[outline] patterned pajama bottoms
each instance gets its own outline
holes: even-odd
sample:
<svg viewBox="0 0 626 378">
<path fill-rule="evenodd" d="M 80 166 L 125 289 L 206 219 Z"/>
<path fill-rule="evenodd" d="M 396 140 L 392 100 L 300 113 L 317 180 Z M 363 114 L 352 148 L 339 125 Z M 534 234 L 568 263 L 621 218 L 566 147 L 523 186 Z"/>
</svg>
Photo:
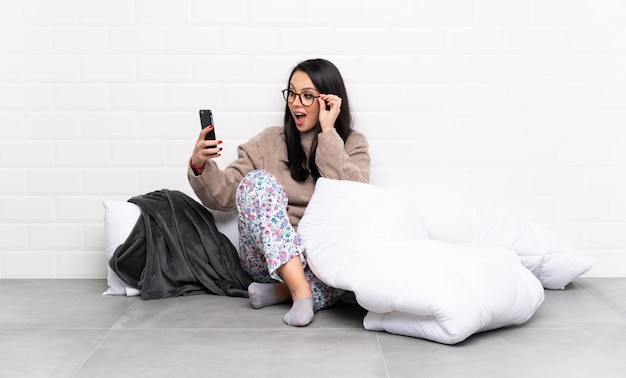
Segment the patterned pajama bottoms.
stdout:
<svg viewBox="0 0 626 378">
<path fill-rule="evenodd" d="M 239 214 L 239 222 L 240 244 L 239 257 L 243 268 L 254 281 L 264 283 L 283 282 L 275 270 L 296 256 L 301 260 L 305 275 L 313 294 L 316 310 L 330 306 L 339 300 L 344 291 L 330 287 L 316 277 L 307 265 L 305 254 L 305 248 L 299 236 L 290 222 L 287 211 L 288 201 L 287 197 L 282 186 L 275 177 L 266 171 L 256 170 L 247 174 L 239 184 L 236 195 L 236 201 Z"/>
</svg>

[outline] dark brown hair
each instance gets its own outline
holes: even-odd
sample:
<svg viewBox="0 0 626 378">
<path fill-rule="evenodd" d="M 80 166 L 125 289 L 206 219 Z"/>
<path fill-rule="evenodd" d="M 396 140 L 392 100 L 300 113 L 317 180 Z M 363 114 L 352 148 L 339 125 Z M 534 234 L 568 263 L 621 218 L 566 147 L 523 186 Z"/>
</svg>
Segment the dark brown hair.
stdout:
<svg viewBox="0 0 626 378">
<path fill-rule="evenodd" d="M 352 131 L 352 117 L 346 88 L 340 72 L 334 64 L 324 59 L 310 59 L 296 65 L 289 76 L 288 87 L 295 72 L 301 71 L 307 74 L 318 91 L 324 94 L 333 94 L 339 96 L 342 100 L 340 113 L 335 123 L 334 127 L 344 143 Z M 301 182 L 306 180 L 310 174 L 316 180 L 321 176 L 315 162 L 318 141 L 317 137 L 322 128 L 318 123 L 315 127 L 315 134 L 309 155 L 310 158 L 307 165 L 306 156 L 301 144 L 300 134 L 287 104 L 285 105 L 284 126 L 288 155 L 287 165 L 294 180 Z"/>
</svg>

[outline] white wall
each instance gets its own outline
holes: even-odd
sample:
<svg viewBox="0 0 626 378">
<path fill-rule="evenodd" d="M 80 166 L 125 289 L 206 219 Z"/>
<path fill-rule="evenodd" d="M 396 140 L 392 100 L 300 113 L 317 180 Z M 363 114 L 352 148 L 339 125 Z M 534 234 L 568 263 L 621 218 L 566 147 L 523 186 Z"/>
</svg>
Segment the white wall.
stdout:
<svg viewBox="0 0 626 378">
<path fill-rule="evenodd" d="M 404 183 L 443 184 L 480 193 L 513 206 L 533 222 L 545 224 L 598 261 L 590 276 L 626 276 L 626 2 L 618 0 L 339 0 L 276 1 L 231 0 L 207 1 L 180 0 L 1 0 L 0 9 L 0 278 L 65 278 L 106 277 L 101 198 L 122 199 L 166 187 L 190 193 L 186 179 L 186 165 L 199 129 L 198 108 L 214 110 L 218 137 L 226 142 L 222 165 L 234 157 L 236 145 L 270 124 L 280 124 L 283 106 L 280 94 L 291 68 L 304 58 L 322 57 L 335 61 L 347 80 L 358 128 L 370 138 L 373 161 L 373 183 L 386 186 Z"/>
</svg>

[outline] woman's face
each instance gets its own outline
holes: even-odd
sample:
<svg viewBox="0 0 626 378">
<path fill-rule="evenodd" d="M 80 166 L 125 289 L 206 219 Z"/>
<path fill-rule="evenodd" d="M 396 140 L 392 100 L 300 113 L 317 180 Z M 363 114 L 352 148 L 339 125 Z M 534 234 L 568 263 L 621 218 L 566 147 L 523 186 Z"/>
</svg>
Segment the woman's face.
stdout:
<svg viewBox="0 0 626 378">
<path fill-rule="evenodd" d="M 302 71 L 296 71 L 292 76 L 289 85 L 289 90 L 301 95 L 300 96 L 296 96 L 294 101 L 288 104 L 291 114 L 294 119 L 297 129 L 301 132 L 306 132 L 315 128 L 319 121 L 319 103 L 316 97 L 310 106 L 305 106 L 302 104 L 301 97 L 312 96 L 318 97 L 320 94 L 312 82 L 308 74 Z"/>
</svg>

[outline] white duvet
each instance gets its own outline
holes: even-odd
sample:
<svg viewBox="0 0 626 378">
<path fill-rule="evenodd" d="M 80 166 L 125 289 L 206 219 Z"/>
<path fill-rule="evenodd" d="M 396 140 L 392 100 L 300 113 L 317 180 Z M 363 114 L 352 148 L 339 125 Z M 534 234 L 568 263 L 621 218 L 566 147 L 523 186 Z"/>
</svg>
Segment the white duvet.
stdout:
<svg viewBox="0 0 626 378">
<path fill-rule="evenodd" d="M 366 329 L 422 338 L 446 344 L 459 343 L 474 333 L 525 322 L 532 316 L 544 299 L 544 289 L 562 289 L 572 280 L 591 268 L 592 262 L 549 231 L 526 222 L 510 209 L 469 193 L 436 187 L 418 186 L 383 188 L 369 184 L 323 179 L 318 180 L 315 192 L 297 229 L 306 246 L 307 260 L 315 274 L 329 285 L 354 292 L 358 303 L 369 312 L 363 322 Z"/>
</svg>

